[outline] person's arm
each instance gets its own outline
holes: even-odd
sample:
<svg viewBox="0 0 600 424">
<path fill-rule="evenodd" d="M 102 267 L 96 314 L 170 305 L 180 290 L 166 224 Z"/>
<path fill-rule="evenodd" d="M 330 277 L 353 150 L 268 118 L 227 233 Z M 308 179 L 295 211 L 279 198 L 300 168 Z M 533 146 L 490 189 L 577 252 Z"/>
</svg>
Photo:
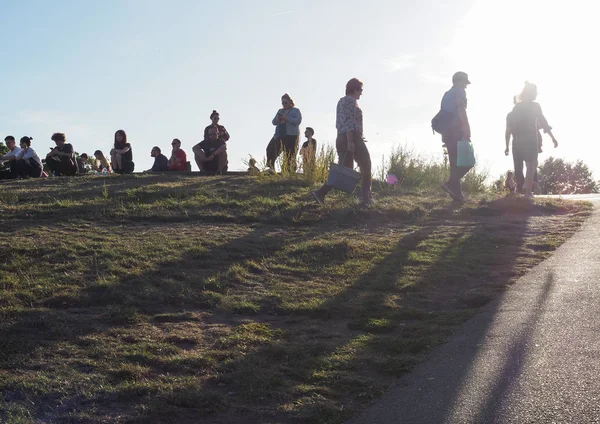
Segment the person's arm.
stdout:
<svg viewBox="0 0 600 424">
<path fill-rule="evenodd" d="M 466 109 L 466 97 L 457 96 L 457 107 L 458 115 L 460 119 L 461 123 L 461 129 L 466 140 L 470 140 L 471 136 L 471 131 Z"/>
<path fill-rule="evenodd" d="M 226 144 L 223 144 L 223 145 L 213 152 L 208 159 L 209 160 L 216 158 L 214 157 L 226 151 L 227 149 L 227 148 Z"/>
<path fill-rule="evenodd" d="M 509 124 L 507 119 L 507 121 L 505 133 L 505 141 L 506 145 L 505 150 L 505 155 L 508 156 L 510 152 L 510 141 L 512 133 Z"/>
<path fill-rule="evenodd" d="M 226 142 L 229 141 L 230 137 L 230 136 L 225 127 L 221 125 L 219 137 L 224 141 Z"/>
<path fill-rule="evenodd" d="M 5 154 L 2 158 L 3 161 L 8 161 L 17 159 L 16 158 L 16 154 L 13 152 L 15 151 L 9 151 L 9 152 Z"/>
<path fill-rule="evenodd" d="M 300 110 L 296 108 L 292 108 L 294 109 L 291 109 L 287 116 L 283 118 L 286 122 L 295 126 L 299 126 L 301 124 L 302 120 L 302 116 Z"/>
<path fill-rule="evenodd" d="M 279 109 L 275 117 L 273 118 L 272 123 L 275 126 L 279 125 L 282 122 L 280 122 L 283 115 L 282 116 L 281 111 L 283 110 Z"/>
<path fill-rule="evenodd" d="M 121 155 L 126 153 L 131 150 L 131 147 L 128 145 L 127 144 L 124 148 L 120 149 L 113 149 L 113 152 Z"/>
<path fill-rule="evenodd" d="M 539 126 L 544 130 L 544 133 L 548 134 L 551 138 L 554 144 L 554 148 L 558 147 L 558 142 L 552 132 L 552 128 L 543 114 L 542 110 L 540 105 L 536 103 L 537 107 L 536 108 L 536 113 Z"/>
<path fill-rule="evenodd" d="M 21 149 L 15 156 L 15 159 L 18 160 L 27 159 L 31 158 L 33 154 L 29 154 L 26 158 L 26 154 L 25 149 Z"/>
</svg>

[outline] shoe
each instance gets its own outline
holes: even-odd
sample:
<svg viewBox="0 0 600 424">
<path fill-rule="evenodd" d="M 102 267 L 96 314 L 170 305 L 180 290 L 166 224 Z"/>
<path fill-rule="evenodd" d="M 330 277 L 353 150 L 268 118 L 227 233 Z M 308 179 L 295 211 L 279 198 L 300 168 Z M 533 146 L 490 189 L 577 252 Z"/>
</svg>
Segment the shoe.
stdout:
<svg viewBox="0 0 600 424">
<path fill-rule="evenodd" d="M 312 194 L 313 198 L 319 203 L 319 205 L 323 206 L 325 205 L 324 201 L 325 201 L 324 197 L 321 197 L 318 193 L 317 191 L 313 191 Z"/>
<path fill-rule="evenodd" d="M 532 191 L 534 194 L 539 195 L 541 194 L 541 189 L 539 185 L 539 183 L 535 182 L 533 184 Z"/>
<path fill-rule="evenodd" d="M 525 199 L 532 200 L 534 199 L 534 197 L 533 193 L 526 193 L 524 196 Z"/>
<path fill-rule="evenodd" d="M 446 183 L 445 183 L 441 185 L 441 188 L 448 194 L 449 194 L 452 199 L 459 202 L 464 200 L 464 198 L 455 193 L 455 191 Z"/>
</svg>

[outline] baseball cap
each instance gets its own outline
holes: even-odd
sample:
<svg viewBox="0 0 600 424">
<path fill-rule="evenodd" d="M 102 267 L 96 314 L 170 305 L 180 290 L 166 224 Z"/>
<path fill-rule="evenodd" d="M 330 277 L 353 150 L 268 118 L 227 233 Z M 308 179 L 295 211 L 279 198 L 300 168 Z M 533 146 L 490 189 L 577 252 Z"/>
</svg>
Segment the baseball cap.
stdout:
<svg viewBox="0 0 600 424">
<path fill-rule="evenodd" d="M 464 72 L 460 71 L 454 74 L 452 79 L 453 83 L 454 84 L 458 82 L 466 82 L 467 84 L 471 84 L 470 80 L 469 82 L 468 74 Z"/>
</svg>

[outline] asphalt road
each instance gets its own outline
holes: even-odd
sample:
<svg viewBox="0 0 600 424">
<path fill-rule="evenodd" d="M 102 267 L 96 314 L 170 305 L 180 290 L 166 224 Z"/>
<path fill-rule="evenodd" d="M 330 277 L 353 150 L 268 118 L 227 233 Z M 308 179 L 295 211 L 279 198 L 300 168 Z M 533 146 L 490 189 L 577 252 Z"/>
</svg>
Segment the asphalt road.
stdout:
<svg viewBox="0 0 600 424">
<path fill-rule="evenodd" d="M 600 195 L 565 197 L 593 201 L 596 207 L 594 212 L 579 232 L 559 248 L 553 256 L 535 268 L 507 291 L 502 298 L 488 305 L 476 316 L 465 324 L 449 342 L 435 350 L 428 360 L 402 379 L 384 398 L 347 424 L 410 423 L 454 424 L 473 423 L 600 423 Z"/>
</svg>

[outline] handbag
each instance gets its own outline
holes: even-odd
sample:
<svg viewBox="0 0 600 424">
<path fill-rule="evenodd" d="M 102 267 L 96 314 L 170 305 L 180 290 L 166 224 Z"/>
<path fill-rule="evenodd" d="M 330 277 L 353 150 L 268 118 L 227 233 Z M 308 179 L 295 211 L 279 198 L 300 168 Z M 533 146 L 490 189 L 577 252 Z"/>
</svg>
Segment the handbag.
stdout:
<svg viewBox="0 0 600 424">
<path fill-rule="evenodd" d="M 457 162 L 456 166 L 458 167 L 473 168 L 476 163 L 474 149 L 471 142 L 466 140 L 462 140 L 457 142 Z"/>
</svg>

